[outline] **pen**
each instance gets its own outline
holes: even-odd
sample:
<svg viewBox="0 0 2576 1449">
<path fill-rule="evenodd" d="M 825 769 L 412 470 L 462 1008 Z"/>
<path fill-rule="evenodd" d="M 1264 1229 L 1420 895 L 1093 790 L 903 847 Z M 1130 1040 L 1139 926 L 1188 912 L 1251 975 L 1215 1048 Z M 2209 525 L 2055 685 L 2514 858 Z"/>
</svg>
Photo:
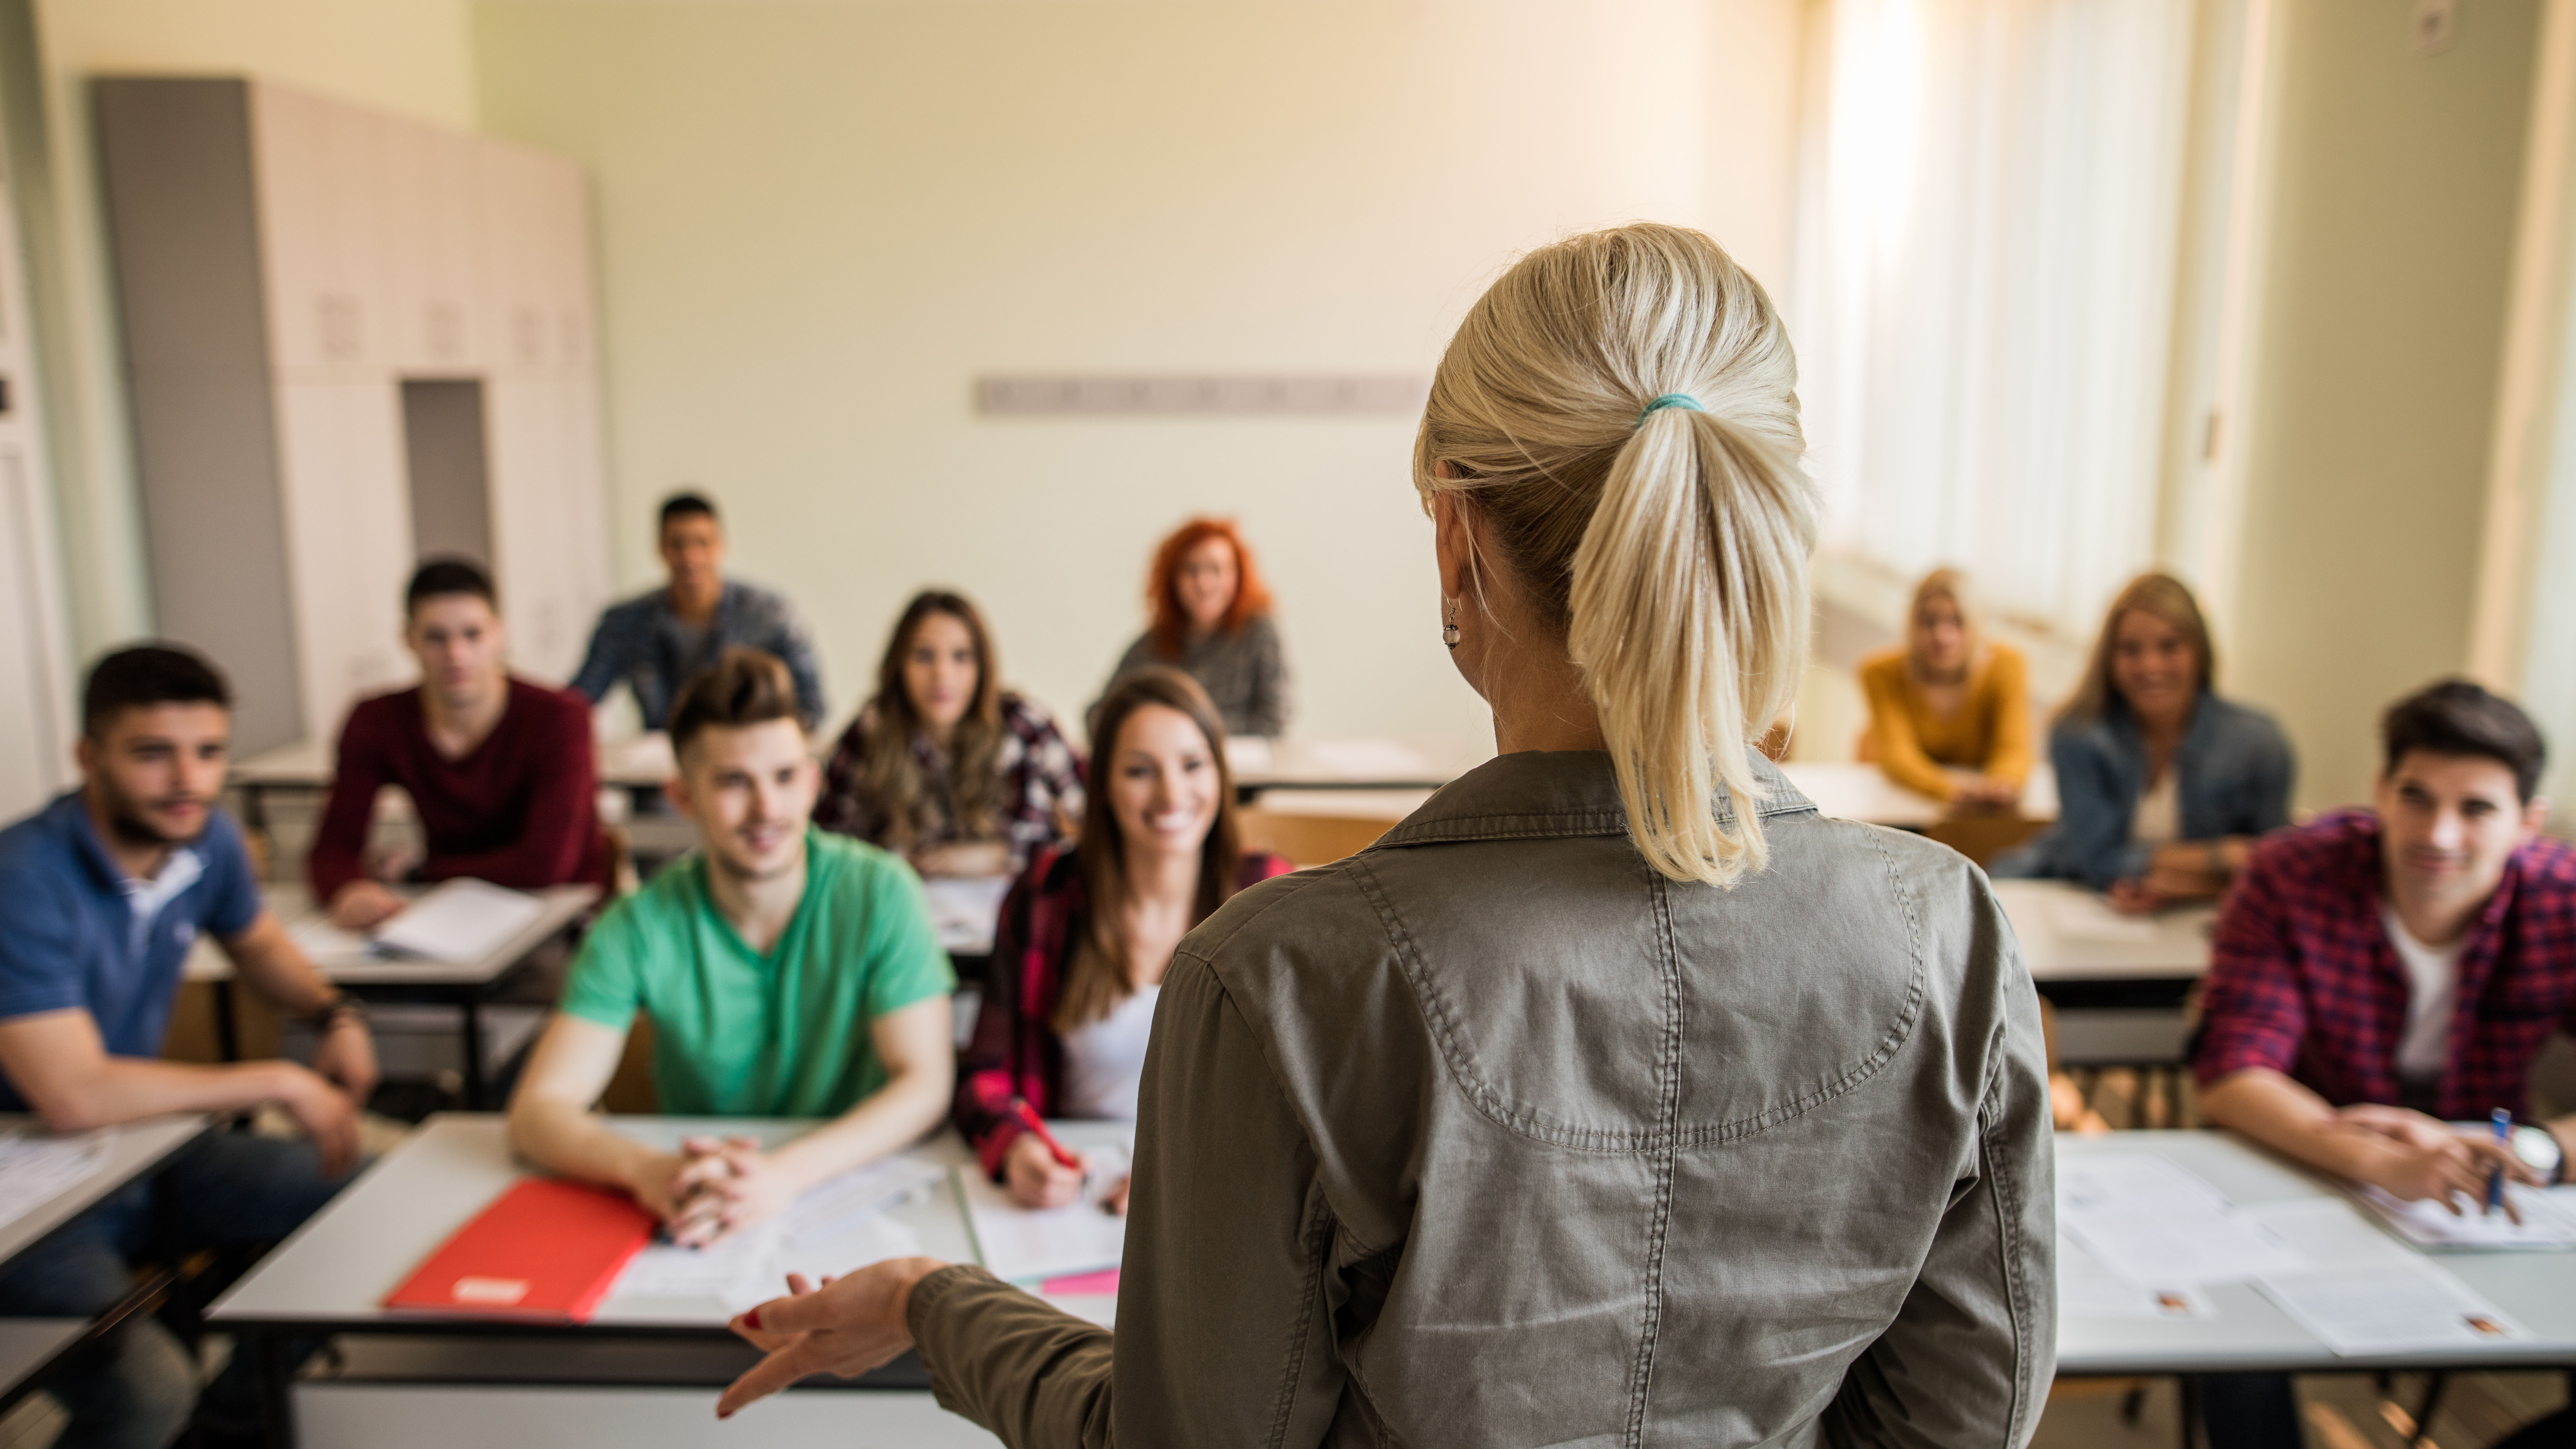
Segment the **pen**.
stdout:
<svg viewBox="0 0 2576 1449">
<path fill-rule="evenodd" d="M 2499 1107 L 2491 1111 L 2491 1123 L 2494 1139 L 2499 1146 L 2510 1146 L 2513 1126 L 2512 1113 L 2507 1108 Z M 2500 1164 L 2491 1170 L 2487 1192 L 2486 1209 L 2490 1214 L 2502 1206 L 2505 1177 L 2503 1168 Z"/>
<path fill-rule="evenodd" d="M 1034 1110 L 1024 1098 L 1014 1098 L 1011 1103 L 1011 1110 L 1023 1127 L 1035 1135 L 1061 1166 L 1078 1171 L 1084 1168 L 1082 1160 L 1070 1152 L 1054 1137 Z"/>
</svg>

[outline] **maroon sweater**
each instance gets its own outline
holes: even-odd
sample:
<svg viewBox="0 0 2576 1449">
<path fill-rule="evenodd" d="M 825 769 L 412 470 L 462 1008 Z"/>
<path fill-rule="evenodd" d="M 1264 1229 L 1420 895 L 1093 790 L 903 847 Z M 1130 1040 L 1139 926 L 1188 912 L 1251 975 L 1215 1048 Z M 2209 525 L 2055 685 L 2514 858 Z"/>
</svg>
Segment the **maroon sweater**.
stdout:
<svg viewBox="0 0 2576 1449">
<path fill-rule="evenodd" d="M 461 759 L 446 759 L 430 744 L 419 688 L 372 697 L 354 706 L 342 731 L 329 801 L 308 858 L 308 875 L 317 900 L 327 902 L 342 886 L 365 875 L 364 852 L 374 800 L 383 785 L 400 786 L 413 800 L 426 838 L 427 858 L 418 875 L 429 881 L 465 876 L 524 890 L 577 882 L 609 884 L 609 851 L 596 817 L 596 769 L 588 701 L 513 676 L 503 716 L 491 735 Z"/>
</svg>

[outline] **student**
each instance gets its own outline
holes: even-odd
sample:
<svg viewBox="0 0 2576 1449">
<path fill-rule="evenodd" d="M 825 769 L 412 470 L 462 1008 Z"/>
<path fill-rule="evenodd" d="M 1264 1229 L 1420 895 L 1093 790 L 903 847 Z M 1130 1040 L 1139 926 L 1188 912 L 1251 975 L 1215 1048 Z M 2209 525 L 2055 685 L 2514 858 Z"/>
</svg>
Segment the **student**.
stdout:
<svg viewBox="0 0 2576 1449">
<path fill-rule="evenodd" d="M 1871 711 L 1865 756 L 1875 760 L 1891 782 L 1963 808 L 2008 807 L 2018 802 L 2032 763 L 2031 718 L 2023 656 L 2009 644 L 1983 638 L 1963 573 L 1943 568 L 1927 575 L 1916 587 L 1909 611 L 1905 644 L 1865 657 L 1858 672 Z"/>
<path fill-rule="evenodd" d="M 1161 990 L 1142 1090 L 1115 1335 L 965 1264 L 896 1258 L 759 1305 L 735 1329 L 770 1355 L 724 1394 L 720 1414 L 823 1368 L 846 1374 L 914 1346 L 941 1404 L 1021 1445 L 1622 1444 L 2018 1445 L 2046 1397 L 2056 1335 L 2049 1110 L 2036 994 L 1983 872 L 1923 838 L 1825 818 L 1749 746 L 1790 703 L 1806 660 L 1816 493 L 1804 476 L 1787 334 L 1760 287 L 1701 234 L 1643 224 L 1569 238 L 1527 254 L 1471 308 L 1433 378 L 1414 456 L 1441 611 L 1419 622 L 1491 708 L 1499 757 L 1443 789 L 1366 852 L 1239 892 L 1176 947 Z"/>
<path fill-rule="evenodd" d="M 597 703 L 622 681 L 630 687 L 646 730 L 666 730 L 672 703 L 681 687 L 727 647 L 746 646 L 769 652 L 787 664 L 796 682 L 800 716 L 811 730 L 826 716 L 816 655 L 806 631 L 783 596 L 723 576 L 726 538 L 713 503 L 692 491 L 666 498 L 659 511 L 658 546 L 668 584 L 612 606 L 603 613 L 570 688 Z"/>
<path fill-rule="evenodd" d="M 419 686 L 359 701 L 343 726 L 330 795 L 306 863 L 314 896 L 343 929 L 367 930 L 401 911 L 404 902 L 388 884 L 407 877 L 430 882 L 466 876 L 513 888 L 532 889 L 573 882 L 610 883 L 609 850 L 596 818 L 596 777 L 589 709 L 580 697 L 513 676 L 507 670 L 507 638 L 489 576 L 471 561 L 435 560 L 421 565 L 407 586 L 405 642 L 421 670 Z M 367 859 L 367 838 L 376 795 L 388 783 L 408 793 L 427 841 L 418 865 Z"/>
<path fill-rule="evenodd" d="M 1034 851 L 1058 842 L 1083 809 L 1082 760 L 1041 705 L 1003 688 L 989 630 L 974 604 L 956 593 L 926 590 L 909 602 L 892 633 L 878 671 L 876 693 L 842 734 L 832 754 L 814 819 L 822 828 L 868 841 L 902 855 L 926 878 L 1016 875 Z"/>
<path fill-rule="evenodd" d="M 0 1316 L 95 1318 L 134 1288 L 130 1264 L 145 1253 L 173 1260 L 207 1249 L 247 1249 L 283 1238 L 335 1193 L 359 1157 L 358 1111 L 378 1076 L 364 1011 L 319 975 L 260 897 L 253 866 L 235 823 L 215 805 L 225 782 L 231 706 L 225 682 L 194 653 L 144 645 L 100 659 L 85 684 L 78 788 L 0 832 L 0 1111 L 35 1113 L 49 1131 L 80 1131 L 175 1112 L 224 1112 L 277 1104 L 302 1125 L 309 1142 L 235 1132 L 213 1132 L 0 1268 Z M 70 1418 L 58 1445 L 158 1448 L 179 1433 L 198 1397 L 195 1358 L 154 1315 L 139 1314 L 64 1364 L 47 1384 Z M 249 986 L 319 1030 L 313 1069 L 278 1060 L 203 1067 L 158 1059 L 187 954 L 198 934 L 212 935 Z M 219 1440 L 255 1429 L 256 1381 L 230 1369 L 209 1394 L 200 1430 Z"/>
<path fill-rule="evenodd" d="M 623 1188 L 665 1221 L 676 1241 L 703 1244 L 774 1214 L 809 1186 L 911 1143 L 940 1120 L 953 1087 L 952 968 L 937 942 L 918 883 L 890 855 L 808 825 L 818 779 L 790 672 L 764 652 L 733 647 L 681 692 L 669 724 L 681 771 L 670 789 L 674 806 L 700 829 L 704 846 L 610 909 L 588 935 L 509 1110 L 510 1141 L 528 1159 L 558 1172 Z M 835 1119 L 766 1152 L 746 1141 L 691 1139 L 676 1153 L 648 1147 L 608 1129 L 591 1109 L 612 1078 L 639 1010 L 655 1027 L 653 1074 L 660 1111 L 668 1114 Z"/>
<path fill-rule="evenodd" d="M 1284 734 L 1290 710 L 1287 670 L 1268 592 L 1253 556 L 1232 521 L 1194 517 L 1159 545 L 1150 568 L 1146 592 L 1150 624 L 1123 655 L 1111 682 L 1135 669 L 1156 663 L 1178 666 L 1199 682 L 1214 702 L 1229 733 L 1268 738 Z"/>
<path fill-rule="evenodd" d="M 2108 892 L 2114 905 L 2137 913 L 2218 895 L 2244 862 L 2253 838 L 2286 824 L 2295 766 L 2290 744 L 2268 714 L 2214 694 L 2215 660 L 2205 621 L 2189 589 L 2169 575 L 2150 573 L 2128 584 L 2113 602 L 2078 693 L 2059 716 L 2050 741 L 2060 799 L 2060 822 L 2046 837 L 1994 864 L 1993 875 L 2070 878 Z"/>
<path fill-rule="evenodd" d="M 1026 1207 L 1059 1206 L 1074 1199 L 1083 1174 L 1063 1164 L 1013 1116 L 1013 1102 L 1026 1101 L 1039 1115 L 1135 1121 L 1149 1030 L 1174 945 L 1237 891 L 1293 868 L 1281 856 L 1241 850 L 1222 725 L 1204 691 L 1180 671 L 1149 665 L 1122 678 L 1097 707 L 1098 746 L 1092 755 L 1082 836 L 1074 849 L 1042 849 L 1004 904 L 995 944 L 996 973 L 961 1065 L 954 1120 L 989 1172 Z M 1111 1199 L 1123 1212 L 1124 1186 Z"/>
<path fill-rule="evenodd" d="M 2552 1031 L 2576 1030 L 2576 849 L 2541 834 L 2548 803 L 2535 792 L 2546 759 L 2542 737 L 2520 708 L 2465 680 L 2445 680 L 2397 702 L 2382 719 L 2383 766 L 2370 809 L 2339 810 L 2255 845 L 2220 917 L 2193 1059 L 2202 1116 L 2317 1169 L 2412 1200 L 2482 1195 L 2497 1166 L 2524 1180 L 2562 1181 L 2576 1116 L 2525 1129 L 2514 1150 L 2447 1124 L 2486 1120 L 2493 1108 L 2528 1113 L 2530 1065 Z M 2213 1446 L 2299 1443 L 2287 1376 L 2230 1376 L 2214 1382 L 2209 1419 Z"/>
</svg>

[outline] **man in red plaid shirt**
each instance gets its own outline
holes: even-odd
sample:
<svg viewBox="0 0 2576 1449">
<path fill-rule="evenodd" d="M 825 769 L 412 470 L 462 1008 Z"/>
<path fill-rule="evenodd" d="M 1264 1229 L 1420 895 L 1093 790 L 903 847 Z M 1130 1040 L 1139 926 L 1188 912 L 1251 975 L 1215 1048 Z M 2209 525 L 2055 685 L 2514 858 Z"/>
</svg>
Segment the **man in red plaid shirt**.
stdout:
<svg viewBox="0 0 2576 1449">
<path fill-rule="evenodd" d="M 2384 766 L 2370 810 L 2340 810 L 2261 840 L 2227 899 L 2220 919 L 2194 1062 L 2202 1115 L 2303 1163 L 2409 1200 L 2483 1195 L 2496 1167 L 2527 1183 L 2560 1181 L 2576 1116 L 2498 1145 L 2483 1124 L 2495 1107 L 2526 1114 L 2530 1065 L 2551 1031 L 2576 1024 L 2576 849 L 2540 834 L 2548 804 L 2535 793 L 2546 755 L 2541 735 L 2520 708 L 2464 680 L 2437 683 L 2393 705 L 2383 720 Z M 2286 1375 L 2229 1375 L 2203 1381 L 2213 1447 L 2300 1442 Z M 2448 1126 L 2454 1120 L 2479 1122 L 2475 1135 Z"/>
</svg>

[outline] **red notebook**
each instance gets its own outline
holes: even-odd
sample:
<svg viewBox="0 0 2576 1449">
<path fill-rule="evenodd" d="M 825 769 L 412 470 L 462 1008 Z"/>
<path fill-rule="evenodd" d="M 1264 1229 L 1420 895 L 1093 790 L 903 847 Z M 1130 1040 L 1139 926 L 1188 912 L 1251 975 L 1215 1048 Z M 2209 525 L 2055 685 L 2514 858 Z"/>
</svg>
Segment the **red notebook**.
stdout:
<svg viewBox="0 0 2576 1449">
<path fill-rule="evenodd" d="M 586 1322 L 619 1274 L 651 1238 L 657 1226 L 655 1218 L 622 1193 L 555 1179 L 528 1179 L 511 1188 L 431 1254 L 411 1276 L 383 1300 L 385 1308 Z"/>
</svg>

